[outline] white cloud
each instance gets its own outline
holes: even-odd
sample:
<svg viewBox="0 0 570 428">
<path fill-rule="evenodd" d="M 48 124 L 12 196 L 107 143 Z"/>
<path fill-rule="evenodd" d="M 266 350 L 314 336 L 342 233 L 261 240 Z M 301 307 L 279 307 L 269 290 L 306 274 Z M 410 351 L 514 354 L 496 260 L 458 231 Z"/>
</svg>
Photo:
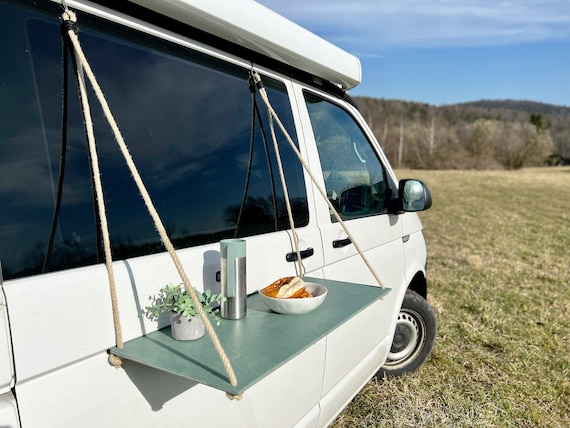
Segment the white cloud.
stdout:
<svg viewBox="0 0 570 428">
<path fill-rule="evenodd" d="M 350 2 L 343 0 L 258 0 L 264 5 L 349 51 L 372 54 L 385 47 L 420 46 L 479 46 L 515 44 L 536 41 L 570 39 L 570 2 L 566 0 L 520 0 L 516 1 L 500 0 L 365 0 Z"/>
</svg>

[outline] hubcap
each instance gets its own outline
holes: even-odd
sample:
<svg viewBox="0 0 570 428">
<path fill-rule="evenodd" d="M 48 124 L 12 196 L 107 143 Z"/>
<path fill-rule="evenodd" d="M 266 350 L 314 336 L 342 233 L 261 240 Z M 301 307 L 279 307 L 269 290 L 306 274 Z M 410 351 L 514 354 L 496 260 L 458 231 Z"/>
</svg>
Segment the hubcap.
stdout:
<svg viewBox="0 0 570 428">
<path fill-rule="evenodd" d="M 418 323 L 417 318 L 410 313 L 405 311 L 401 311 L 398 318 L 392 345 L 385 366 L 396 368 L 419 351 L 420 347 L 422 331 L 421 327 Z"/>
</svg>

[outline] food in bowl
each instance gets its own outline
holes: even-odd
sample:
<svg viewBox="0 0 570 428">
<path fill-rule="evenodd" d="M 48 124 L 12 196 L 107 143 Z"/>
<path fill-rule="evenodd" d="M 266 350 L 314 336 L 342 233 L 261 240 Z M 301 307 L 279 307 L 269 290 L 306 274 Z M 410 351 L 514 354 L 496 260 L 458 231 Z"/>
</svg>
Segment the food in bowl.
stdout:
<svg viewBox="0 0 570 428">
<path fill-rule="evenodd" d="M 299 284 L 298 280 L 292 284 L 300 289 L 295 292 L 292 292 L 291 296 L 297 295 L 299 297 L 270 297 L 279 295 L 279 289 L 290 283 L 294 277 L 286 277 L 276 281 L 272 284 L 260 290 L 259 294 L 263 302 L 273 311 L 278 313 L 291 315 L 308 313 L 320 306 L 324 301 L 328 291 L 326 287 L 320 284 L 309 282 L 303 282 Z M 281 295 L 288 295 L 289 291 L 284 290 Z M 304 289 L 301 294 L 300 290 L 302 285 L 304 285 Z"/>
<path fill-rule="evenodd" d="M 277 280 L 268 286 L 262 289 L 261 293 L 269 297 L 276 298 L 310 298 L 314 296 L 307 290 L 305 282 L 299 277 L 295 276 L 296 277 L 284 277 Z"/>
</svg>

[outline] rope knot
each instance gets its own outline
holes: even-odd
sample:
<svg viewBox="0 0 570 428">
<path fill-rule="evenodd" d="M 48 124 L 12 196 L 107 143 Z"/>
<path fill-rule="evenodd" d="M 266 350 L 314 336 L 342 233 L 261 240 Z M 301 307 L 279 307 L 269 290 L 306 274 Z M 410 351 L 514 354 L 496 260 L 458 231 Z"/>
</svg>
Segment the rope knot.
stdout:
<svg viewBox="0 0 570 428">
<path fill-rule="evenodd" d="M 259 75 L 256 71 L 252 70 L 249 75 L 248 81 L 250 92 L 254 93 L 257 86 L 257 89 L 262 89 L 263 87 L 263 83 Z"/>
<path fill-rule="evenodd" d="M 74 34 L 78 34 L 79 30 L 77 24 L 77 19 L 75 13 L 72 11 L 68 10 L 63 13 L 61 17 L 62 24 L 62 32 L 68 33 L 69 31 L 73 31 Z"/>
<path fill-rule="evenodd" d="M 113 354 L 109 354 L 108 360 L 111 365 L 118 369 L 122 367 L 122 359 L 119 357 Z"/>
</svg>

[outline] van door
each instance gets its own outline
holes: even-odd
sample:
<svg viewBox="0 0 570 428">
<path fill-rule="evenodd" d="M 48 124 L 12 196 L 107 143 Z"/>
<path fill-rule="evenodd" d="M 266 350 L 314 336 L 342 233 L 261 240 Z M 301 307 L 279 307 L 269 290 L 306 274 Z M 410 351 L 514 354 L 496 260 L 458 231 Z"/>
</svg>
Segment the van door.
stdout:
<svg viewBox="0 0 570 428">
<path fill-rule="evenodd" d="M 336 209 L 375 269 L 386 287 L 399 288 L 404 282 L 404 257 L 402 237 L 402 224 L 400 216 L 388 213 L 387 204 L 397 192 L 394 178 L 385 164 L 384 156 L 364 130 L 364 125 L 352 113 L 349 106 L 338 104 L 331 99 L 304 90 L 303 95 L 320 162 L 319 167 L 328 198 Z M 340 223 L 334 217 L 324 202 L 318 209 L 321 216 L 319 223 L 323 237 L 325 264 L 325 276 L 334 279 L 371 284 L 377 284 L 371 272 L 365 265 Z"/>
<path fill-rule="evenodd" d="M 307 90 L 300 91 L 296 94 L 304 100 L 307 114 L 305 128 L 313 131 L 311 135 L 305 135 L 305 139 L 315 141 L 315 157 L 321 162 L 313 162 L 311 166 L 315 175 L 320 177 L 328 198 L 337 211 L 385 286 L 393 289 L 382 301 L 356 315 L 341 328 L 331 334 L 327 340 L 327 360 L 321 405 L 323 421 L 334 416 L 334 409 L 351 398 L 346 391 L 351 388 L 340 389 L 337 385 L 363 385 L 384 362 L 391 345 L 397 314 L 406 288 L 404 270 L 404 254 L 401 217 L 388 212 L 387 204 L 396 193 L 395 177 L 387 167 L 386 159 L 368 132 L 366 127 L 356 110 L 341 100 Z M 378 283 L 355 248 L 341 225 L 332 214 L 324 198 L 317 198 L 316 203 L 325 261 L 324 272 L 325 278 L 374 285 Z"/>
</svg>

